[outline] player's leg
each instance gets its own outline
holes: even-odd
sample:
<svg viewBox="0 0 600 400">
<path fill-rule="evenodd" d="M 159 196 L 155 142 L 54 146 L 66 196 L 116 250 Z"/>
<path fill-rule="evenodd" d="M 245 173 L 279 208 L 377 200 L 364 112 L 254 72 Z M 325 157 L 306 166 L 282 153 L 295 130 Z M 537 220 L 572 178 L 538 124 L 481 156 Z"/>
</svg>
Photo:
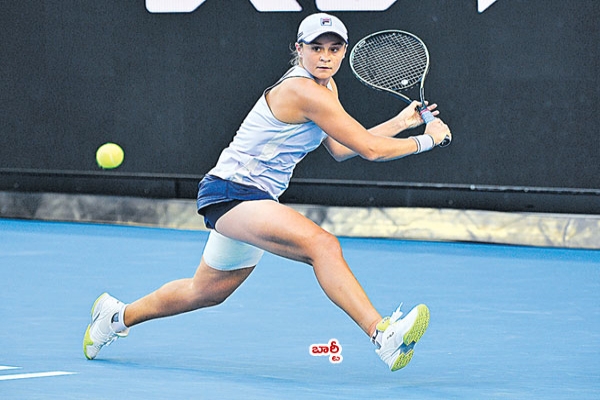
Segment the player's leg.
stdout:
<svg viewBox="0 0 600 400">
<path fill-rule="evenodd" d="M 127 336 L 130 327 L 148 320 L 165 317 L 220 304 L 244 282 L 261 258 L 264 251 L 225 237 L 213 231 L 209 236 L 201 262 L 192 278 L 176 280 L 166 284 L 157 290 L 128 305 L 105 293 L 98 298 L 92 308 L 92 320 L 84 335 L 83 348 L 85 356 L 89 359 L 95 358 L 101 349 L 118 338 Z"/>
<path fill-rule="evenodd" d="M 225 235 L 249 243 L 273 253 L 312 265 L 319 283 L 328 297 L 354 320 L 371 338 L 377 349 L 377 353 L 393 372 L 404 367 L 412 360 L 414 344 L 420 340 L 427 328 L 429 321 L 429 309 L 423 304 L 413 308 L 404 318 L 398 308 L 391 316 L 383 319 L 373 306 L 348 266 L 343 256 L 339 241 L 333 236 L 305 217 L 290 208 L 270 200 L 245 201 L 229 211 L 218 220 L 216 229 Z"/>
<path fill-rule="evenodd" d="M 230 271 L 223 271 L 211 268 L 203 258 L 193 278 L 182 279 L 169 282 L 153 292 L 129 304 L 124 311 L 124 324 L 128 327 L 153 319 L 171 316 L 195 310 L 220 304 L 238 288 L 251 273 L 254 267 L 243 268 Z"/>
</svg>

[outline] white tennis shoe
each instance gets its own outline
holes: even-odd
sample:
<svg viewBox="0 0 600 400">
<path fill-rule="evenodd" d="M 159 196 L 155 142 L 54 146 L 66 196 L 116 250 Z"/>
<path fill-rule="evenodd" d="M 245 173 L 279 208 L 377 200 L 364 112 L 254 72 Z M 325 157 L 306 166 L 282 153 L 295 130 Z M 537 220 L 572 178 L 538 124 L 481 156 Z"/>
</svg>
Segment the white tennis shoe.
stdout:
<svg viewBox="0 0 600 400">
<path fill-rule="evenodd" d="M 395 371 L 405 367 L 411 361 L 414 352 L 413 347 L 421 338 L 428 327 L 430 315 L 428 307 L 424 304 L 420 304 L 412 309 L 404 318 L 401 318 L 402 314 L 400 307 L 389 317 L 384 318 L 378 325 L 376 329 L 382 334 L 381 343 L 381 347 L 375 351 L 380 357 L 389 367 L 391 371 Z"/>
<path fill-rule="evenodd" d="M 111 324 L 113 316 L 121 311 L 121 309 L 126 305 L 107 293 L 103 293 L 94 302 L 91 312 L 91 322 L 88 326 L 84 336 L 83 345 L 83 350 L 87 359 L 94 359 L 102 348 L 109 345 L 120 337 L 126 337 L 129 332 L 129 328 L 119 332 L 114 331 Z"/>
</svg>

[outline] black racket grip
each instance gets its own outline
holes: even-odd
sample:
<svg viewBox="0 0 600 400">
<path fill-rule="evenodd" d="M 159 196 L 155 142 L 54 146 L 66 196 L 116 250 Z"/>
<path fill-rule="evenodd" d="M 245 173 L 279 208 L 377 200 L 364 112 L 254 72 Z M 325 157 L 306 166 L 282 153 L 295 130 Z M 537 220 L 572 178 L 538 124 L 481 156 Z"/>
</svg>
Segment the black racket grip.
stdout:
<svg viewBox="0 0 600 400">
<path fill-rule="evenodd" d="M 440 147 L 446 147 L 450 144 L 452 140 L 450 136 L 446 136 L 438 145 Z"/>
</svg>

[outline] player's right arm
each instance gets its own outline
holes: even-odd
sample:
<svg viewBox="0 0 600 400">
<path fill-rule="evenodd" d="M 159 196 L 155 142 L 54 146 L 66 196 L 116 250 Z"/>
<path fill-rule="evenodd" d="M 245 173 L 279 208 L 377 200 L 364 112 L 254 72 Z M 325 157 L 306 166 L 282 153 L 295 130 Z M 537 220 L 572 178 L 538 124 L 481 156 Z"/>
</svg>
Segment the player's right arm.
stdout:
<svg viewBox="0 0 600 400">
<path fill-rule="evenodd" d="M 392 137 L 405 130 L 415 128 L 424 123 L 417 108 L 421 103 L 415 101 L 406 107 L 398 114 L 389 120 L 367 130 L 372 134 L 378 136 L 383 136 Z M 335 140 L 329 136 L 324 144 L 332 156 L 338 161 L 344 161 L 357 155 L 358 154 Z M 432 104 L 427 106 L 434 116 L 440 115 L 436 109 L 438 104 Z M 428 133 L 426 127 L 426 133 Z"/>
</svg>

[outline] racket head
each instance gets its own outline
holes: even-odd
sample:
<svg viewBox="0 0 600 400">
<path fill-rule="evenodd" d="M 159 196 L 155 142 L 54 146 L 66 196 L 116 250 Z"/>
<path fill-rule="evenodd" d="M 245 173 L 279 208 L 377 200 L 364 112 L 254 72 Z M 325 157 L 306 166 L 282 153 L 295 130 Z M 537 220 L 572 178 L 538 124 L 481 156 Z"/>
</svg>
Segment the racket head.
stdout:
<svg viewBox="0 0 600 400">
<path fill-rule="evenodd" d="M 390 93 L 410 104 L 411 99 L 407 96 L 403 92 L 419 84 L 421 85 L 421 97 L 423 97 L 423 84 L 429 70 L 429 52 L 423 41 L 414 34 L 399 30 L 385 30 L 370 34 L 357 42 L 351 51 L 349 61 L 351 69 L 356 78 L 368 87 Z"/>
</svg>

